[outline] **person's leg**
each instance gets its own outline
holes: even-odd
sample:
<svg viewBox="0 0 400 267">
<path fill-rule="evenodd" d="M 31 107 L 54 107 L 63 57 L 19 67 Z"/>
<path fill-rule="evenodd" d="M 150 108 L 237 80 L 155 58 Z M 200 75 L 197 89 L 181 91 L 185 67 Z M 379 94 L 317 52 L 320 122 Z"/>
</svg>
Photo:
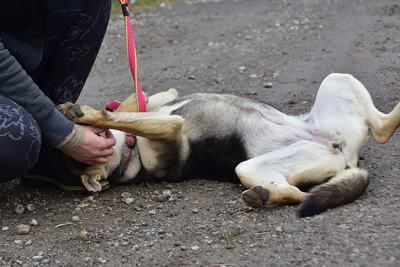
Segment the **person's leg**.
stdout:
<svg viewBox="0 0 400 267">
<path fill-rule="evenodd" d="M 55 38 L 51 38 L 47 40 L 44 48 L 44 58 L 34 75 L 34 79 L 41 89 L 56 105 L 68 102 L 76 102 L 89 74 L 99 50 L 108 24 L 111 7 L 111 0 L 105 0 L 99 1 L 93 0 L 86 0 L 82 5 L 78 16 L 74 16 L 75 20 L 71 22 L 71 26 L 64 32 L 57 32 L 60 34 Z M 64 158 L 61 152 L 43 143 L 38 162 L 29 175 L 23 176 L 23 182 L 36 185 L 40 182 L 51 183 L 65 190 L 86 190 L 81 184 L 81 180 L 67 169 L 64 163 Z M 58 18 L 51 15 L 49 23 L 52 24 L 51 18 Z M 66 1 L 65 5 L 69 5 Z"/>
<path fill-rule="evenodd" d="M 40 67 L 40 75 L 36 81 L 41 89 L 56 105 L 68 102 L 76 102 L 85 83 L 96 58 L 106 31 L 110 15 L 111 5 L 111 0 L 105 0 L 99 1 L 95 0 L 85 0 L 82 5 L 81 10 L 69 27 L 66 31 L 61 33 L 55 38 L 50 38 L 46 42 L 44 53 L 44 63 Z M 49 16 L 49 24 L 57 24 L 52 22 L 58 16 Z"/>
<path fill-rule="evenodd" d="M 1 95 L 0 96 L 0 164 L 1 168 L 0 175 L 0 183 L 13 179 L 28 172 L 36 162 L 38 158 L 41 144 L 41 132 L 36 122 L 31 115 L 20 106 L 11 100 Z"/>
</svg>

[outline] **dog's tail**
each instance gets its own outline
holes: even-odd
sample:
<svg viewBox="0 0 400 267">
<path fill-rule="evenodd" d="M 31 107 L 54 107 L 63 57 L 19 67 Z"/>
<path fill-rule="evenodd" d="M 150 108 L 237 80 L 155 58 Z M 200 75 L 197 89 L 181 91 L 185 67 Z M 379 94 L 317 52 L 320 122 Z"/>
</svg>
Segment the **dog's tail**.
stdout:
<svg viewBox="0 0 400 267">
<path fill-rule="evenodd" d="M 367 171 L 359 168 L 345 170 L 332 177 L 329 181 L 314 188 L 310 191 L 310 195 L 300 204 L 298 211 L 298 216 L 303 217 L 312 216 L 323 212 L 328 209 L 336 207 L 340 205 L 352 202 L 360 196 L 365 190 L 369 183 Z"/>
</svg>

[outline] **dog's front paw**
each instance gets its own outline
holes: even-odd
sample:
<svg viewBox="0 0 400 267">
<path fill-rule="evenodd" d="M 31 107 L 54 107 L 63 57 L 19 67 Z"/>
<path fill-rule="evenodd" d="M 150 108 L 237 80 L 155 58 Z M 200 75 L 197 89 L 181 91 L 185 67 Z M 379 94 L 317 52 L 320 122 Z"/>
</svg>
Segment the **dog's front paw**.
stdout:
<svg viewBox="0 0 400 267">
<path fill-rule="evenodd" d="M 84 114 L 82 111 L 81 107 L 79 104 L 75 104 L 70 102 L 66 102 L 66 103 L 58 105 L 57 108 L 63 115 L 69 119 L 69 120 L 74 121 L 79 118 L 83 116 Z"/>
<path fill-rule="evenodd" d="M 267 202 L 269 198 L 269 192 L 260 186 L 255 186 L 245 191 L 241 194 L 241 198 L 250 206 L 254 208 L 262 208 Z"/>
</svg>

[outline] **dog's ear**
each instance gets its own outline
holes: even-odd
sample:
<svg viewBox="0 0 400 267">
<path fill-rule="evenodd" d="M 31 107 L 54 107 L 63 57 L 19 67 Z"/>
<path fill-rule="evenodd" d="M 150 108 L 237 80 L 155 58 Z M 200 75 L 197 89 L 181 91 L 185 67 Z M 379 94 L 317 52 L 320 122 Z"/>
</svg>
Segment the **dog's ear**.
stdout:
<svg viewBox="0 0 400 267">
<path fill-rule="evenodd" d="M 138 112 L 139 109 L 138 108 L 136 99 L 136 95 L 135 93 L 131 95 L 126 99 L 125 99 L 115 111 L 116 112 Z M 147 104 L 148 100 L 146 93 L 145 96 L 146 102 Z"/>
<path fill-rule="evenodd" d="M 83 174 L 82 173 L 81 178 L 82 182 L 86 189 L 91 192 L 100 192 L 102 189 L 102 187 L 99 181 L 98 181 L 92 176 L 87 175 Z"/>
</svg>

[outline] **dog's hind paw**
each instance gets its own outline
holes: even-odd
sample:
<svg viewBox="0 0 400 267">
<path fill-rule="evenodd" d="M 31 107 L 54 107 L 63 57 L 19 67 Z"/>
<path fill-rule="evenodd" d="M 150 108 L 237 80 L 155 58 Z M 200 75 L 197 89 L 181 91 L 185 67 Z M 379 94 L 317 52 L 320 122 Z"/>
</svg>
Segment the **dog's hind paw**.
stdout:
<svg viewBox="0 0 400 267">
<path fill-rule="evenodd" d="M 260 208 L 264 207 L 267 202 L 269 198 L 269 192 L 260 186 L 255 186 L 253 187 L 243 192 L 242 191 L 241 197 L 247 204 L 248 205 L 254 208 Z"/>
<path fill-rule="evenodd" d="M 81 108 L 79 104 L 75 104 L 70 102 L 66 102 L 66 103 L 58 105 L 57 108 L 63 115 L 69 119 L 69 120 L 74 121 L 78 118 L 82 117 L 84 115 Z"/>
</svg>

